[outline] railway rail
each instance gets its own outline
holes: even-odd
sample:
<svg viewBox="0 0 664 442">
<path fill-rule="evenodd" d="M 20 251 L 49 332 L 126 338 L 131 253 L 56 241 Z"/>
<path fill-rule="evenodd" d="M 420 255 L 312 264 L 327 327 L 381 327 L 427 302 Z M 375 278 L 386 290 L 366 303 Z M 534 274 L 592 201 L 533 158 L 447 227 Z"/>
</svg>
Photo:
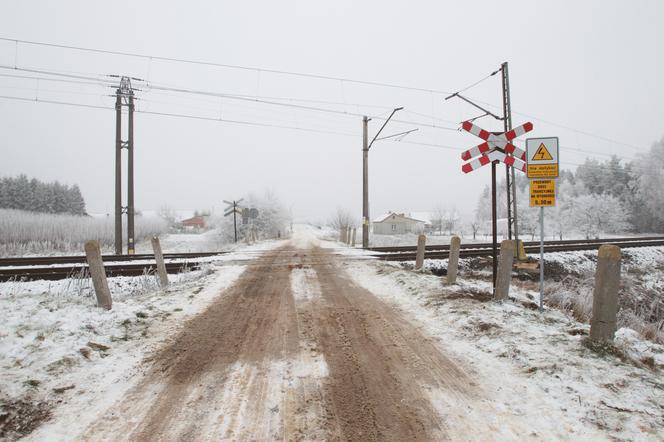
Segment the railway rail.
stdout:
<svg viewBox="0 0 664 442">
<path fill-rule="evenodd" d="M 580 240 L 544 241 L 544 253 L 558 252 L 598 250 L 602 244 L 613 244 L 623 248 L 664 246 L 664 237 L 637 237 L 633 238 L 624 238 Z M 412 261 L 416 259 L 416 246 L 400 246 L 398 247 L 381 247 L 371 248 L 371 252 L 378 252 L 372 255 L 381 260 L 392 261 Z M 461 245 L 460 257 L 465 258 L 473 257 L 492 256 L 492 243 L 470 243 Z M 431 245 L 425 247 L 425 259 L 447 259 L 449 255 L 449 245 Z M 525 253 L 539 253 L 539 242 L 524 242 Z"/>
<path fill-rule="evenodd" d="M 0 282 L 15 280 L 57 280 L 87 275 L 88 268 L 85 256 L 53 256 L 45 257 L 0 258 Z M 153 254 L 139 254 L 135 255 L 103 255 L 102 258 L 105 263 L 105 269 L 107 276 L 139 276 L 156 270 L 156 265 Z M 167 273 L 173 274 L 187 270 L 194 270 L 201 267 L 201 258 L 205 258 L 224 254 L 229 252 L 201 252 L 199 253 L 172 253 L 164 254 L 165 264 Z M 149 261 L 141 263 L 136 263 L 131 261 Z"/>
<path fill-rule="evenodd" d="M 75 255 L 73 256 L 56 256 L 24 257 L 0 258 L 0 267 L 13 266 L 52 265 L 55 264 L 70 264 L 87 263 L 85 255 Z M 149 260 L 154 259 L 154 254 L 136 254 L 132 255 L 102 255 L 103 262 L 119 262 L 139 260 Z M 164 259 L 192 259 L 212 256 L 224 254 L 229 252 L 198 252 L 196 253 L 164 253 Z"/>
</svg>

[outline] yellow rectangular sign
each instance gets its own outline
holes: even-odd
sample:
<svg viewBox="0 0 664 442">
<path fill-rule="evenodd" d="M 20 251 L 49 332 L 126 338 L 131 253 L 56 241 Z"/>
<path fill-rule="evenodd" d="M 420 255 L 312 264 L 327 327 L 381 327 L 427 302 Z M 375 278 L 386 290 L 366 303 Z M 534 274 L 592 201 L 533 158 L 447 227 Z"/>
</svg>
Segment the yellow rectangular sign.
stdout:
<svg viewBox="0 0 664 442">
<path fill-rule="evenodd" d="M 555 186 L 555 179 L 550 179 L 546 180 L 530 180 L 530 207 L 550 207 L 555 206 L 556 201 Z"/>
</svg>

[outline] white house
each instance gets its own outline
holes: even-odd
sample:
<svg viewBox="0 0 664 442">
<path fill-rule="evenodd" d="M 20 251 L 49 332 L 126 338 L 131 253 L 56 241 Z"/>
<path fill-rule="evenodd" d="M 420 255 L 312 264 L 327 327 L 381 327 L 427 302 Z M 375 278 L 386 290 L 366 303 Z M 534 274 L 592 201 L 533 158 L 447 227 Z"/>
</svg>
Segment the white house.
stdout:
<svg viewBox="0 0 664 442">
<path fill-rule="evenodd" d="M 416 233 L 420 233 L 424 231 L 427 225 L 426 221 L 413 218 L 402 213 L 389 212 L 373 220 L 373 234 L 395 234 Z"/>
</svg>

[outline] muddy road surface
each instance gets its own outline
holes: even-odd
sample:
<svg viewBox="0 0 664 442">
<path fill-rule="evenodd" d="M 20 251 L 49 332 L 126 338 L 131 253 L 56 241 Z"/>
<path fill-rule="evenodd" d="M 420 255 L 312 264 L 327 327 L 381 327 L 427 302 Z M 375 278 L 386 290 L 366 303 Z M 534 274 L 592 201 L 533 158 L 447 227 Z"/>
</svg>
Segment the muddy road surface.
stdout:
<svg viewBox="0 0 664 442">
<path fill-rule="evenodd" d="M 438 346 L 395 310 L 352 281 L 339 266 L 340 257 L 313 244 L 305 246 L 292 243 L 263 255 L 250 266 L 234 286 L 226 290 L 206 311 L 189 321 L 180 333 L 150 359 L 146 375 L 124 399 L 105 412 L 83 435 L 84 440 L 152 440 L 175 441 L 220 440 L 384 440 L 405 441 L 449 439 L 445 417 L 476 394 L 470 381 L 459 366 L 443 354 Z"/>
</svg>

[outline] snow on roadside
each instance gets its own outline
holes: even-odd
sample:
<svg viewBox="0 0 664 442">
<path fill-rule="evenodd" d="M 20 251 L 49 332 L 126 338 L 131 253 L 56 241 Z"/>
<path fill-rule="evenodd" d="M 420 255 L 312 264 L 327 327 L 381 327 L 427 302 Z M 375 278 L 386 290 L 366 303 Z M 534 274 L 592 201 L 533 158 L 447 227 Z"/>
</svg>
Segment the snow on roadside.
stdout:
<svg viewBox="0 0 664 442">
<path fill-rule="evenodd" d="M 458 360 L 465 361 L 470 374 L 487 393 L 487 402 L 478 405 L 490 414 L 499 413 L 505 426 L 515 424 L 516 435 L 525 436 L 518 431 L 519 423 L 529 422 L 530 435 L 545 439 L 592 439 L 661 440 L 664 435 L 664 383 L 659 372 L 623 361 L 611 355 L 600 356 L 581 345 L 589 326 L 577 322 L 557 310 L 546 310 L 543 314 L 522 306 L 530 294 L 513 286 L 512 293 L 516 299 L 501 304 L 490 301 L 490 286 L 487 282 L 462 280 L 455 286 L 444 286 L 438 277 L 404 270 L 394 265 L 376 262 L 355 262 L 343 265 L 347 272 L 357 283 L 393 305 L 416 324 L 420 324 L 426 333 L 438 339 L 445 351 L 456 353 Z M 616 342 L 618 346 L 625 345 L 634 352 L 638 344 L 647 347 L 656 357 L 656 364 L 664 364 L 664 347 L 644 341 L 630 331 L 619 330 Z M 465 438 L 463 428 L 458 437 Z"/>
<path fill-rule="evenodd" d="M 224 256 L 217 262 L 204 266 L 201 270 L 168 276 L 172 283 L 167 290 L 159 290 L 154 276 L 108 278 L 114 307 L 109 311 L 96 308 L 94 294 L 88 279 L 69 279 L 60 281 L 0 282 L 0 307 L 4 314 L 4 320 L 0 325 L 0 407 L 12 417 L 19 413 L 28 414 L 37 412 L 29 404 L 47 404 L 44 420 L 52 413 L 52 418 L 29 436 L 32 440 L 55 439 L 67 440 L 67 435 L 83 430 L 91 419 L 114 403 L 142 376 L 144 358 L 180 329 L 186 320 L 202 311 L 241 275 L 246 267 L 233 261 L 239 258 L 253 259 L 266 250 L 282 245 L 284 241 L 271 241 L 265 243 L 239 247 L 238 251 Z"/>
</svg>

